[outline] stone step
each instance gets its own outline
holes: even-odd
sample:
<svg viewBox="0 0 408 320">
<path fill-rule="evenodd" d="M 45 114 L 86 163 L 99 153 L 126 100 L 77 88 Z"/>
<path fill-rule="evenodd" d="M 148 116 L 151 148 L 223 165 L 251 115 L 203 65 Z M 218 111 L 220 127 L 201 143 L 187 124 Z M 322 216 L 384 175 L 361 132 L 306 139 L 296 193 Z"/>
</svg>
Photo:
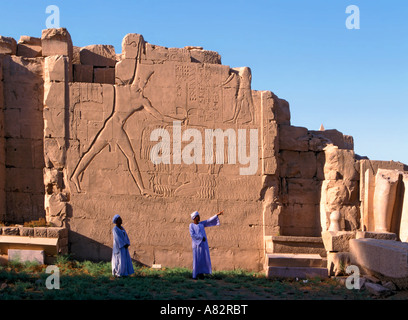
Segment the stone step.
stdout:
<svg viewBox="0 0 408 320">
<path fill-rule="evenodd" d="M 307 267 L 266 267 L 266 276 L 269 278 L 293 278 L 304 279 L 317 277 L 324 278 L 328 278 L 328 272 L 327 268 Z"/>
<path fill-rule="evenodd" d="M 314 254 L 318 254 L 322 257 L 326 257 L 327 254 L 321 237 L 313 237 L 291 236 L 264 236 L 266 253 L 297 253 Z"/>
<path fill-rule="evenodd" d="M 266 266 L 269 267 L 324 267 L 328 264 L 322 258 L 319 254 L 290 254 L 278 253 L 276 254 L 266 254 Z"/>
</svg>

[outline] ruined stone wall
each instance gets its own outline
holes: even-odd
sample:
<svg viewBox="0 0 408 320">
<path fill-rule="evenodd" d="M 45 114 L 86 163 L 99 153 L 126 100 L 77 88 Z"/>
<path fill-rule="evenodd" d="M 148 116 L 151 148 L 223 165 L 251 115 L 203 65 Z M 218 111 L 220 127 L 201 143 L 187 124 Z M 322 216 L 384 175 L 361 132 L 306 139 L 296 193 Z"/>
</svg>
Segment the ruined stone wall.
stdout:
<svg viewBox="0 0 408 320">
<path fill-rule="evenodd" d="M 263 268 L 265 235 L 318 236 L 328 227 L 328 218 L 331 212 L 340 210 L 343 230 L 355 230 L 360 227 L 359 198 L 359 161 L 353 150 L 353 139 L 335 130 L 315 131 L 291 125 L 289 103 L 269 91 L 256 91 L 251 89 L 251 73 L 249 67 L 233 68 L 222 64 L 219 53 L 196 47 L 168 48 L 147 43 L 138 33 L 124 36 L 121 55 L 111 45 L 92 45 L 81 48 L 75 47 L 66 29 L 43 29 L 41 40 L 22 36 L 14 51 L 6 52 L 2 58 L 4 109 L 4 135 L 0 132 L 0 168 L 6 176 L 0 180 L 0 207 L 7 199 L 6 218 L 7 222 L 21 222 L 45 216 L 53 226 L 69 228 L 70 251 L 78 259 L 109 260 L 111 256 L 113 216 L 120 213 L 131 241 L 130 253 L 134 259 L 145 265 L 192 266 L 191 240 L 188 230 L 191 212 L 198 210 L 203 220 L 224 209 L 221 225 L 207 230 L 214 269 L 244 268 L 258 271 Z M 207 135 L 209 129 L 213 135 L 218 130 L 221 140 Z M 249 159 L 253 152 L 255 161 Z"/>
<path fill-rule="evenodd" d="M 11 38 L 0 38 L 2 50 L 3 99 L 4 134 L 5 154 L 5 185 L 6 199 L 5 218 L 9 223 L 36 220 L 44 215 L 44 190 L 42 180 L 44 163 L 43 156 L 43 127 L 42 123 L 43 113 L 42 109 L 43 83 L 43 58 L 18 56 L 18 51 L 22 45 Z"/>
<path fill-rule="evenodd" d="M 5 222 L 6 204 L 6 192 L 5 188 L 6 176 L 6 164 L 5 166 L 6 156 L 5 140 L 4 131 L 4 101 L 3 86 L 4 88 L 3 81 L 3 67 L 2 69 L 3 61 L 3 57 L 4 56 L 0 55 L 0 222 Z"/>
<path fill-rule="evenodd" d="M 215 268 L 243 267 L 255 270 L 262 269 L 263 255 L 261 185 L 260 134 L 256 134 L 256 156 L 255 171 L 249 175 L 240 175 L 240 169 L 248 168 L 249 164 L 241 165 L 237 157 L 235 165 L 229 163 L 228 137 L 221 140 L 224 150 L 221 155 L 214 146 L 214 162 L 206 163 L 204 150 L 201 156 L 201 163 L 186 163 L 185 159 L 191 154 L 184 149 L 191 145 L 192 137 L 184 137 L 179 148 L 183 161 L 177 160 L 174 135 L 193 129 L 202 139 L 202 146 L 198 142 L 194 152 L 205 146 L 206 129 L 232 130 L 235 140 L 240 129 L 244 131 L 247 141 L 244 151 L 250 153 L 250 129 L 260 129 L 260 106 L 252 100 L 249 68 L 232 69 L 221 64 L 217 53 L 196 48 L 167 48 L 148 44 L 140 35 L 132 34 L 124 38 L 121 55 L 116 55 L 109 46 L 90 46 L 75 50 L 68 35 L 44 32 L 42 40 L 54 49 L 45 54 L 44 70 L 44 135 L 46 202 L 47 220 L 56 225 L 67 225 L 70 229 L 70 249 L 76 257 L 90 259 L 110 259 L 112 240 L 111 230 L 113 226 L 111 220 L 114 214 L 120 214 L 132 242 L 131 255 L 135 260 L 148 265 L 156 263 L 168 266 L 191 266 L 191 241 L 188 229 L 191 212 L 198 210 L 204 219 L 224 209 L 221 226 L 207 231 L 212 251 L 213 264 Z M 159 128 L 167 131 L 171 140 L 162 147 L 168 147 L 171 163 L 152 163 L 151 151 L 159 141 L 151 141 L 152 132 Z M 110 77 L 98 81 L 97 72 L 110 72 L 115 71 L 115 86 Z M 225 160 L 216 164 L 216 159 L 223 155 Z M 74 82 L 69 81 L 72 69 Z M 71 47 L 74 59 L 69 59 Z"/>
</svg>

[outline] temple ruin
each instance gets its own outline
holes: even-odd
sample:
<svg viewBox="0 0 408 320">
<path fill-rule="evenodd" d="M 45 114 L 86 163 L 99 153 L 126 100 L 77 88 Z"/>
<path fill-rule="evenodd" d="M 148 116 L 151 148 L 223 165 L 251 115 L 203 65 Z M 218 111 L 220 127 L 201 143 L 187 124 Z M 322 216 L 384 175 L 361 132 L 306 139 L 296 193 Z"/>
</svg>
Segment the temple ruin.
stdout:
<svg viewBox="0 0 408 320">
<path fill-rule="evenodd" d="M 170 48 L 148 43 L 141 34 L 128 34 L 123 38 L 121 54 L 110 45 L 94 45 L 75 47 L 67 29 L 45 29 L 41 38 L 23 36 L 18 40 L 0 36 L 0 220 L 5 228 L 44 217 L 52 227 L 68 230 L 67 251 L 77 259 L 110 260 L 112 244 L 112 216 L 120 213 L 131 241 L 130 252 L 134 260 L 148 266 L 153 265 L 191 267 L 191 243 L 188 228 L 191 212 L 198 210 L 204 219 L 221 210 L 225 211 L 220 228 L 207 231 L 214 270 L 240 268 L 258 271 L 266 269 L 272 275 L 279 275 L 282 260 L 310 255 L 306 266 L 325 271 L 329 252 L 349 252 L 349 246 L 333 249 L 335 238 L 390 238 L 402 242 L 408 241 L 408 167 L 400 162 L 370 160 L 355 153 L 353 138 L 336 130 L 312 130 L 291 125 L 289 103 L 270 91 L 258 91 L 251 88 L 251 68 L 223 66 L 219 53 L 198 47 Z M 250 163 L 251 151 L 256 152 L 255 162 Z M 239 169 L 254 168 L 244 175 Z M 17 230 L 12 235 L 25 236 Z M 152 162 L 152 154 L 160 160 Z"/>
</svg>

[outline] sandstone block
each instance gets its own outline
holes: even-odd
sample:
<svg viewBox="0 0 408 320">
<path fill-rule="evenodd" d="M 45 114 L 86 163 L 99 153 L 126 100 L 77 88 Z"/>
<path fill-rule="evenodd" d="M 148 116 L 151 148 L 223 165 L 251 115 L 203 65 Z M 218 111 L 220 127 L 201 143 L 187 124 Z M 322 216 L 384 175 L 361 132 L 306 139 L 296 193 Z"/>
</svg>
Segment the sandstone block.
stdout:
<svg viewBox="0 0 408 320">
<path fill-rule="evenodd" d="M 116 55 L 114 47 L 111 45 L 89 45 L 81 48 L 80 53 L 80 58 L 81 64 L 86 65 L 91 65 L 95 67 L 114 67 L 116 64 Z"/>
<path fill-rule="evenodd" d="M 34 237 L 39 237 L 46 238 L 47 236 L 47 228 L 45 227 L 34 227 Z"/>
<path fill-rule="evenodd" d="M 72 63 L 73 65 L 76 64 L 78 65 L 81 64 L 80 59 L 80 53 L 81 47 L 73 46 L 73 56 Z"/>
<path fill-rule="evenodd" d="M 280 169 L 280 177 L 295 178 L 312 179 L 316 176 L 317 164 L 316 157 L 315 153 L 311 152 L 307 152 L 287 151 L 280 151 L 280 161 L 279 165 Z"/>
<path fill-rule="evenodd" d="M 326 251 L 335 252 L 348 252 L 349 250 L 349 240 L 351 239 L 355 239 L 356 237 L 356 232 L 354 231 L 340 231 L 336 232 L 330 231 L 325 231 L 323 232 L 322 233 L 322 237 L 323 241 Z"/>
<path fill-rule="evenodd" d="M 324 175 L 326 180 L 341 180 L 339 179 L 354 181 L 359 181 L 359 164 L 355 157 L 355 153 L 351 150 L 344 150 L 332 145 L 330 145 L 325 148 L 325 154 L 326 160 L 324 168 Z"/>
<path fill-rule="evenodd" d="M 33 262 L 37 262 L 40 264 L 44 264 L 44 261 L 45 255 L 43 250 L 30 250 L 12 249 L 8 249 L 8 260 L 11 261 L 27 262 L 28 261 Z"/>
<path fill-rule="evenodd" d="M 342 180 L 324 180 L 322 183 L 322 192 L 325 193 L 325 202 L 327 211 L 332 212 L 338 210 L 345 205 L 352 205 L 358 203 L 359 199 L 359 188 L 358 181 Z"/>
<path fill-rule="evenodd" d="M 42 51 L 41 40 L 42 39 L 28 36 L 21 36 L 20 39 L 17 44 L 17 55 L 29 58 L 41 57 L 42 55 Z"/>
<path fill-rule="evenodd" d="M 397 239 L 397 235 L 394 233 L 375 232 L 367 231 L 357 231 L 356 234 L 356 239 L 373 238 L 373 239 L 386 240 L 392 240 L 396 241 Z"/>
<path fill-rule="evenodd" d="M 342 134 L 342 133 L 337 130 L 333 129 L 332 130 L 314 131 L 310 131 L 312 135 L 321 139 L 321 140 L 326 142 L 327 144 L 331 142 L 334 145 L 341 149 L 353 150 L 354 148 L 354 141 L 352 136 Z"/>
<path fill-rule="evenodd" d="M 0 54 L 12 55 L 16 55 L 17 47 L 17 43 L 15 39 L 11 37 L 8 37 L 0 36 Z"/>
<path fill-rule="evenodd" d="M 20 227 L 20 236 L 33 237 L 34 235 L 34 228 L 30 227 Z"/>
<path fill-rule="evenodd" d="M 45 58 L 44 70 L 44 75 L 45 81 L 53 82 L 55 81 L 59 82 L 63 82 L 68 80 L 67 75 L 68 75 L 69 65 L 68 57 L 59 55 L 60 56 L 56 55 L 52 56 L 49 56 Z"/>
<path fill-rule="evenodd" d="M 280 150 L 301 151 L 305 152 L 309 150 L 309 138 L 308 131 L 306 128 L 287 125 L 279 125 L 279 144 Z"/>
<path fill-rule="evenodd" d="M 62 172 L 54 168 L 45 168 L 43 169 L 44 175 L 44 185 L 46 186 L 51 185 L 55 185 L 59 187 L 60 188 L 62 188 L 63 179 L 63 175 Z"/>
<path fill-rule="evenodd" d="M 349 243 L 351 256 L 351 263 L 363 267 L 365 271 L 387 277 L 392 279 L 393 278 L 399 279 L 408 277 L 408 243 L 404 243 L 390 240 L 383 240 L 368 238 L 364 239 L 351 239 Z"/>
<path fill-rule="evenodd" d="M 67 229 L 65 228 L 52 227 L 48 227 L 47 230 L 47 237 L 50 238 L 67 238 Z"/>
<path fill-rule="evenodd" d="M 115 68 L 94 68 L 94 81 L 95 83 L 110 84 L 115 84 Z"/>
<path fill-rule="evenodd" d="M 378 296 L 386 295 L 390 293 L 391 290 L 379 284 L 372 283 L 368 282 L 365 283 L 365 288 L 372 294 Z"/>
<path fill-rule="evenodd" d="M 312 179 L 299 179 L 295 178 L 293 179 L 285 179 L 286 183 L 282 186 L 287 190 L 287 195 L 285 195 L 288 203 L 293 204 L 293 203 L 300 204 L 310 204 L 315 205 L 319 204 L 320 192 L 321 184 L 319 181 Z"/>
<path fill-rule="evenodd" d="M 74 78 L 74 82 L 81 82 L 92 83 L 93 81 L 93 66 L 89 65 L 75 64 L 73 66 Z"/>
<path fill-rule="evenodd" d="M 221 64 L 221 57 L 219 53 L 218 52 L 206 50 L 192 49 L 191 51 L 190 49 L 191 58 L 191 62 L 205 63 L 214 64 Z"/>
<path fill-rule="evenodd" d="M 2 227 L 2 234 L 5 235 L 19 235 L 19 227 Z"/>
<path fill-rule="evenodd" d="M 275 96 L 274 101 L 274 110 L 277 121 L 280 125 L 290 125 L 290 121 L 291 117 L 290 113 L 289 102 L 283 99 L 279 99 L 279 98 Z"/>
<path fill-rule="evenodd" d="M 42 30 L 41 42 L 42 46 L 42 54 L 44 57 L 56 55 L 64 55 L 69 57 L 72 62 L 73 54 L 73 46 L 71 37 L 68 31 L 64 28 L 53 28 L 49 29 Z"/>
</svg>

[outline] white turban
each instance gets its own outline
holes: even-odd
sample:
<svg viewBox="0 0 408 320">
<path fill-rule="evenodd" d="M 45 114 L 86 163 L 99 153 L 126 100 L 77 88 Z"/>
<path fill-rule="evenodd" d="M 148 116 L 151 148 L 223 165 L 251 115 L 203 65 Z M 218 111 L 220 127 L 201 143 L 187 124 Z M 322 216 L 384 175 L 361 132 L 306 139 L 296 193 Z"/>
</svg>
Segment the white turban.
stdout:
<svg viewBox="0 0 408 320">
<path fill-rule="evenodd" d="M 112 222 L 115 223 L 116 223 L 117 219 L 120 218 L 120 215 L 116 214 L 113 218 Z"/>
<path fill-rule="evenodd" d="M 197 211 L 193 212 L 191 215 L 191 219 L 194 220 L 194 218 L 198 216 L 199 214 L 199 212 Z"/>
</svg>

